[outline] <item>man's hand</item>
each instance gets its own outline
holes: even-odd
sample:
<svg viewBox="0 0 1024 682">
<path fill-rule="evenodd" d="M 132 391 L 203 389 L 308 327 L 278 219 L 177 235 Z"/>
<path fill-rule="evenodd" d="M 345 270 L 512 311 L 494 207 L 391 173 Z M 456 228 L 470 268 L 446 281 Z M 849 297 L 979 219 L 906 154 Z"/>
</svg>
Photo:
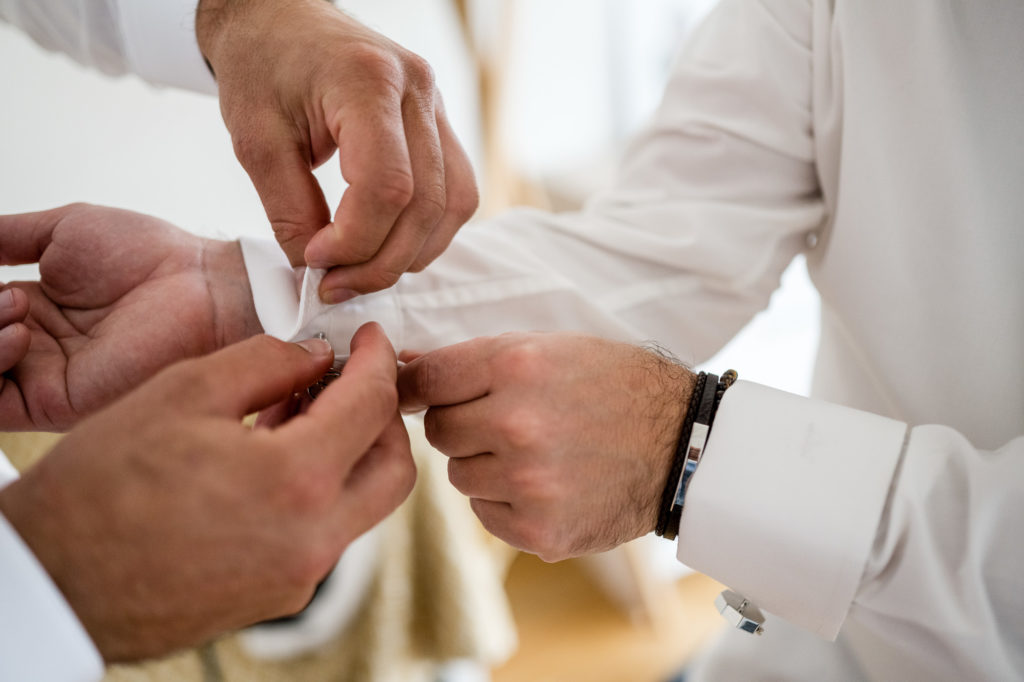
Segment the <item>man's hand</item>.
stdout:
<svg viewBox="0 0 1024 682">
<path fill-rule="evenodd" d="M 637 347 L 579 335 L 561 334 L 513 334 L 474 340 L 428 353 L 410 362 L 399 372 L 399 388 L 403 409 L 429 407 L 424 420 L 429 441 L 449 457 L 449 477 L 454 487 L 471 498 L 472 507 L 487 529 L 514 546 L 553 561 L 587 553 L 606 550 L 653 530 L 679 432 L 695 379 L 687 370 L 649 351 Z"/>
<path fill-rule="evenodd" d="M 249 174 L 263 202 L 277 238 L 293 266 L 338 267 L 325 278 L 319 292 L 326 302 L 334 303 L 393 285 L 404 272 L 421 270 L 445 249 L 456 232 L 477 208 L 477 192 L 472 168 L 449 124 L 429 66 L 422 59 L 362 25 L 323 0 L 202 0 L 198 6 L 196 30 L 200 46 L 217 76 L 222 112 L 239 160 Z M 333 218 L 312 170 L 326 161 L 337 148 L 340 152 L 341 173 L 349 185 Z"/>
<path fill-rule="evenodd" d="M 390 513 L 410 492 L 415 476 L 408 438 L 397 410 L 395 354 L 379 327 L 367 325 L 356 335 L 344 375 L 330 385 L 305 413 L 272 428 L 248 429 L 240 418 L 302 391 L 328 368 L 334 356 L 327 343 L 315 340 L 303 347 L 260 336 L 201 359 L 181 362 L 75 428 L 48 456 L 0 494 L 0 511 L 16 528 L 59 587 L 107 661 L 131 660 L 161 655 L 209 640 L 223 632 L 301 610 L 350 542 Z"/>
<path fill-rule="evenodd" d="M 238 243 L 202 239 L 155 218 L 121 210 L 83 205 L 73 205 L 49 211 L 0 217 L 0 264 L 40 263 L 40 283 L 13 283 L 0 292 L 0 401 L 0 429 L 63 430 L 173 362 L 206 353 L 262 331 L 255 312 Z"/>
</svg>

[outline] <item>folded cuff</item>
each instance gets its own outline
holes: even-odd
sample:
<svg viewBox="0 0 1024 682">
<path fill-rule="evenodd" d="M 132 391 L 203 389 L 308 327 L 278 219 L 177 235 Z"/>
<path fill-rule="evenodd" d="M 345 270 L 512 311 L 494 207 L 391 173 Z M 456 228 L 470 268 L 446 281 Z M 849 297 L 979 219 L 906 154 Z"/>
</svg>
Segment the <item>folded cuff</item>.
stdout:
<svg viewBox="0 0 1024 682">
<path fill-rule="evenodd" d="M 340 357 L 347 356 L 351 338 L 362 324 L 372 321 L 378 322 L 396 349 L 403 349 L 403 316 L 394 289 L 363 295 L 339 305 L 328 305 L 321 302 L 318 291 L 326 270 L 307 268 L 299 285 L 294 270 L 276 243 L 265 239 L 241 238 L 240 242 L 253 296 L 256 312 L 266 333 L 286 341 L 294 341 L 312 337 L 320 333 L 324 334 Z"/>
<path fill-rule="evenodd" d="M 728 391 L 717 414 L 708 446 L 689 489 L 679 531 L 678 560 L 728 585 L 761 608 L 828 639 L 835 639 L 859 587 L 902 450 L 907 425 L 884 417 L 802 397 L 747 382 L 739 382 Z"/>
</svg>

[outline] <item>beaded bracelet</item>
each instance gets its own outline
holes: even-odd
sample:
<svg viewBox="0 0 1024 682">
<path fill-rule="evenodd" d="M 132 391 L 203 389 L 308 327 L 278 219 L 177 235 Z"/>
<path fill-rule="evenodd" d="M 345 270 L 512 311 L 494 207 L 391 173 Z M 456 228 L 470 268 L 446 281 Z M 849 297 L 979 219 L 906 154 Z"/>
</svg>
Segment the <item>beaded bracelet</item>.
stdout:
<svg viewBox="0 0 1024 682">
<path fill-rule="evenodd" d="M 687 491 L 707 443 L 716 413 L 725 392 L 739 377 L 735 370 L 728 370 L 720 378 L 713 374 L 700 373 L 691 396 L 690 404 L 683 422 L 672 466 L 662 496 L 656 534 L 671 540 L 676 538 Z"/>
</svg>

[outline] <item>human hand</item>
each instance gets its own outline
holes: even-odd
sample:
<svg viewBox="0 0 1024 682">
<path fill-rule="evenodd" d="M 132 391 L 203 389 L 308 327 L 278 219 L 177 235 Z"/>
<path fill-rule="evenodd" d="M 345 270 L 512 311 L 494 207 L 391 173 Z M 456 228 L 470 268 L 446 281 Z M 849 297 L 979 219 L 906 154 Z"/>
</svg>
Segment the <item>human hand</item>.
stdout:
<svg viewBox="0 0 1024 682">
<path fill-rule="evenodd" d="M 532 333 L 476 339 L 419 356 L 399 371 L 399 388 L 403 409 L 429 408 L 424 419 L 430 443 L 449 457 L 449 477 L 454 487 L 471 498 L 472 509 L 490 532 L 514 546 L 551 561 L 608 549 L 654 530 L 661 493 L 667 480 L 680 427 L 695 382 L 692 373 L 650 351 L 629 345 L 575 334 Z"/>
<path fill-rule="evenodd" d="M 325 277 L 319 291 L 324 302 L 332 303 L 392 286 L 405 271 L 420 271 L 441 253 L 478 206 L 473 170 L 447 119 L 430 67 L 424 60 L 364 26 L 323 0 L 200 0 L 195 27 L 200 46 L 217 76 L 222 111 L 237 156 L 256 187 L 279 242 L 294 266 L 337 267 Z M 338 148 L 342 174 L 349 185 L 333 218 L 312 170 L 326 161 Z"/>
<path fill-rule="evenodd" d="M 199 238 L 156 218 L 122 210 L 77 204 L 48 211 L 0 217 L 0 264 L 39 263 L 41 280 L 37 283 L 16 282 L 0 291 L 0 368 L 5 372 L 0 381 L 0 429 L 62 430 L 177 360 L 204 354 L 262 331 L 255 311 L 239 244 Z"/>
<path fill-rule="evenodd" d="M 176 364 L 111 406 L 83 421 L 41 462 L 0 493 L 0 510 L 18 531 L 47 570 L 108 662 L 157 656 L 200 643 L 233 629 L 302 610 L 348 544 L 388 514 L 410 493 L 415 476 L 407 435 L 397 409 L 395 354 L 379 327 L 367 325 L 354 337 L 344 375 L 329 386 L 303 414 L 272 428 L 249 429 L 241 423 L 242 416 L 288 398 L 319 378 L 334 356 L 327 343 L 315 339 L 305 349 L 260 335 L 206 357 Z"/>
</svg>

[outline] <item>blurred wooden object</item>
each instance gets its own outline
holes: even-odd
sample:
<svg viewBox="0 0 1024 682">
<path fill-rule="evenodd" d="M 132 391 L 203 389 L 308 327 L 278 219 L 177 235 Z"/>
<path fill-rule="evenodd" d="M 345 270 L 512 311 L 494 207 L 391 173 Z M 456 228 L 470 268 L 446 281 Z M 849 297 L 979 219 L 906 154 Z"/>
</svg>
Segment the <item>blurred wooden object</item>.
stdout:
<svg viewBox="0 0 1024 682">
<path fill-rule="evenodd" d="M 475 63 L 479 92 L 484 161 L 480 215 L 485 217 L 494 215 L 512 206 L 530 206 L 540 208 L 550 208 L 550 203 L 542 187 L 518 173 L 511 163 L 505 136 L 505 88 L 511 68 L 518 9 L 515 0 L 492 0 L 487 4 L 501 15 L 486 22 L 478 21 L 474 14 L 480 7 L 471 0 L 453 0 L 468 45 Z"/>
<path fill-rule="evenodd" d="M 527 680 L 554 682 L 585 680 L 589 682 L 662 682 L 681 669 L 725 624 L 714 608 L 713 600 L 722 586 L 698 573 L 668 584 L 661 597 L 672 600 L 677 606 L 658 627 L 629 618 L 591 578 L 592 574 L 577 560 L 548 565 L 533 556 L 523 554 L 513 564 L 506 586 L 520 638 L 520 648 L 509 661 L 493 671 L 493 682 L 520 682 Z"/>
</svg>

